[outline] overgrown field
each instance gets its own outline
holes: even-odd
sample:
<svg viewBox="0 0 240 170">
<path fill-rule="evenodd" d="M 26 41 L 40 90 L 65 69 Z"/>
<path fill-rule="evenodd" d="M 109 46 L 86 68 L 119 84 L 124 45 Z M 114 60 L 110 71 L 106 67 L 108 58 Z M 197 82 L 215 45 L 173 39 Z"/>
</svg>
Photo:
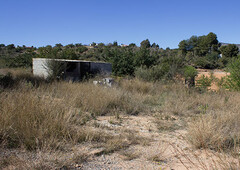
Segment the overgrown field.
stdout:
<svg viewBox="0 0 240 170">
<path fill-rule="evenodd" d="M 186 88 L 183 84 L 175 82 L 164 83 L 158 82 L 146 82 L 136 79 L 119 79 L 113 88 L 93 85 L 91 80 L 82 83 L 60 82 L 49 83 L 39 78 L 34 78 L 27 74 L 23 75 L 22 74 L 7 79 L 8 83 L 1 87 L 0 98 L 0 168 L 37 169 L 52 169 L 65 167 L 70 168 L 88 161 L 89 156 L 91 153 L 87 150 L 83 151 L 78 148 L 101 148 L 101 151 L 94 154 L 96 156 L 123 152 L 129 158 L 124 161 L 135 159 L 140 155 L 124 152 L 131 146 L 140 146 L 151 145 L 151 138 L 140 136 L 134 131 L 137 129 L 127 129 L 110 133 L 107 127 L 100 126 L 97 122 L 99 117 L 111 117 L 110 123 L 116 125 L 124 123 L 122 117 L 152 117 L 153 121 L 150 123 L 157 127 L 159 134 L 171 133 L 180 130 L 185 130 L 186 134 L 184 138 L 194 149 L 208 149 L 218 153 L 229 155 L 235 159 L 239 158 L 240 130 L 240 94 L 237 92 L 232 92 L 220 89 L 218 92 L 202 91 L 192 88 Z M 229 168 L 227 163 L 225 169 Z M 25 156 L 21 153 L 24 151 Z M 11 154 L 15 152 L 19 154 Z"/>
</svg>

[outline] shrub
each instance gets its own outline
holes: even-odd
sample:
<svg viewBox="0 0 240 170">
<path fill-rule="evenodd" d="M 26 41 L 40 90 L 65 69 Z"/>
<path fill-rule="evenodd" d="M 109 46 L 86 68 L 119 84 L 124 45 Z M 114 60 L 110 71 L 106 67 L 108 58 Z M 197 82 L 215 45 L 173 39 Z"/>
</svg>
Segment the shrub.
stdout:
<svg viewBox="0 0 240 170">
<path fill-rule="evenodd" d="M 239 112 L 223 111 L 219 111 L 218 113 L 214 113 L 203 115 L 201 117 L 190 123 L 188 133 L 188 138 L 191 143 L 197 148 L 208 148 L 218 150 L 231 150 L 235 147 L 239 146 L 240 142 L 240 128 Z"/>
<path fill-rule="evenodd" d="M 48 98 L 47 100 L 39 95 L 33 91 L 27 91 L 23 89 L 18 90 L 20 91 L 4 92 L 0 94 L 0 106 L 1 110 L 0 115 L 0 144 L 4 145 L 11 148 L 23 146 L 28 149 L 31 150 L 43 147 L 46 145 L 52 148 L 58 147 L 58 144 L 65 140 L 71 141 L 77 138 L 79 133 L 73 129 L 71 125 L 73 120 L 77 117 L 73 115 L 77 113 L 67 111 L 64 106 L 61 102 L 54 101 L 54 99 Z"/>
<path fill-rule="evenodd" d="M 172 78 L 170 74 L 170 68 L 169 64 L 159 64 L 161 65 L 154 66 L 150 68 L 141 67 L 137 68 L 135 72 L 135 76 L 140 79 L 146 81 L 153 81 L 168 80 Z"/>
<path fill-rule="evenodd" d="M 6 74 L 8 75 L 0 75 L 0 87 L 6 88 L 11 87 L 14 85 L 14 81 L 13 77 L 11 73 Z"/>
<path fill-rule="evenodd" d="M 197 84 L 196 85 L 198 88 L 206 90 L 209 86 L 210 88 L 213 80 L 213 78 L 212 77 L 208 77 L 204 75 L 203 75 L 197 80 Z"/>
<path fill-rule="evenodd" d="M 147 94 L 151 93 L 155 91 L 154 84 L 150 82 L 143 81 L 139 81 L 141 80 L 135 78 L 135 79 L 126 80 L 122 80 L 120 83 L 120 85 L 124 90 L 134 93 L 134 92 L 137 93 L 135 92 L 142 94 Z"/>
<path fill-rule="evenodd" d="M 67 67 L 67 63 L 65 62 L 59 61 L 52 59 L 51 60 L 47 60 L 44 66 L 47 70 L 49 76 L 48 77 L 49 80 L 60 80 L 64 78 L 64 74 Z"/>
<path fill-rule="evenodd" d="M 183 70 L 183 74 L 185 78 L 185 84 L 189 84 L 187 85 L 190 86 L 190 87 L 195 85 L 195 77 L 196 77 L 198 73 L 196 69 L 194 67 L 190 66 L 185 66 Z"/>
<path fill-rule="evenodd" d="M 240 89 L 240 59 L 233 59 L 228 65 L 227 69 L 230 74 L 227 78 L 226 81 L 225 85 L 224 85 L 227 89 L 232 90 L 234 90 L 239 91 Z"/>
</svg>

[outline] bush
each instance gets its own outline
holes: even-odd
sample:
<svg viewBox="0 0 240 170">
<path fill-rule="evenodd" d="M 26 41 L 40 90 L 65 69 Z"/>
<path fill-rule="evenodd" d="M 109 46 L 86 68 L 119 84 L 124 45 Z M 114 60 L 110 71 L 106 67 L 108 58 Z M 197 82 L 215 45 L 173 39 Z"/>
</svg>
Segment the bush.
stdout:
<svg viewBox="0 0 240 170">
<path fill-rule="evenodd" d="M 146 81 L 153 81 L 168 80 L 172 78 L 171 74 L 170 73 L 170 68 L 169 64 L 159 64 L 161 65 L 154 66 L 150 68 L 141 67 L 137 68 L 135 72 L 135 76 L 140 79 Z"/>
<path fill-rule="evenodd" d="M 185 84 L 189 84 L 187 85 L 191 87 L 195 85 L 195 77 L 196 77 L 198 73 L 196 69 L 194 67 L 190 66 L 185 66 L 183 70 L 183 74 L 185 78 Z"/>
<path fill-rule="evenodd" d="M 47 83 L 47 82 L 44 78 L 35 76 L 31 75 L 33 74 L 25 73 L 17 74 L 13 76 L 12 73 L 8 73 L 5 75 L 0 75 L 0 87 L 4 88 L 8 88 L 17 87 L 22 83 L 28 84 L 29 85 L 33 87 L 38 87 L 42 84 Z"/>
<path fill-rule="evenodd" d="M 6 74 L 8 75 L 0 75 L 0 87 L 7 88 L 12 87 L 14 85 L 14 81 L 13 77 L 11 73 Z"/>
<path fill-rule="evenodd" d="M 231 90 L 233 90 L 240 91 L 240 59 L 233 59 L 228 65 L 227 70 L 230 74 L 227 78 L 224 86 L 228 89 Z"/>
<path fill-rule="evenodd" d="M 12 148 L 23 146 L 27 149 L 32 150 L 43 147 L 46 145 L 53 148 L 58 147 L 59 142 L 66 140 L 70 141 L 77 138 L 78 132 L 73 130 L 70 125 L 71 125 L 72 121 L 76 118 L 75 113 L 67 111 L 63 104 L 63 103 L 55 101 L 49 98 L 47 100 L 37 94 L 33 91 L 27 91 L 23 89 L 18 91 L 6 92 L 0 93 L 0 106 L 1 110 L 0 115 L 0 144 Z"/>
<path fill-rule="evenodd" d="M 201 89 L 205 89 L 204 90 L 211 86 L 213 79 L 212 77 L 208 77 L 204 75 L 202 75 L 197 81 L 197 82 L 196 86 Z"/>
<path fill-rule="evenodd" d="M 7 61 L 9 67 L 14 67 L 14 68 L 18 67 L 22 67 L 27 68 L 32 66 L 32 58 L 36 56 L 36 54 L 34 53 L 26 53 L 22 54 L 19 54 L 17 57 L 9 59 Z"/>
<path fill-rule="evenodd" d="M 240 142 L 240 126 L 239 122 L 240 122 L 239 118 L 240 118 L 239 112 L 225 111 L 219 111 L 218 113 L 214 113 L 203 115 L 198 119 L 190 123 L 188 132 L 188 138 L 191 143 L 197 148 L 207 148 L 214 149 L 220 151 L 220 150 L 224 150 L 235 149 L 233 148 L 239 146 Z"/>
<path fill-rule="evenodd" d="M 52 59 L 51 60 L 47 60 L 45 64 L 45 68 L 47 69 L 48 74 L 48 78 L 50 81 L 53 80 L 62 80 L 64 78 L 64 74 L 67 67 L 67 63 L 65 62 L 59 61 Z"/>
</svg>

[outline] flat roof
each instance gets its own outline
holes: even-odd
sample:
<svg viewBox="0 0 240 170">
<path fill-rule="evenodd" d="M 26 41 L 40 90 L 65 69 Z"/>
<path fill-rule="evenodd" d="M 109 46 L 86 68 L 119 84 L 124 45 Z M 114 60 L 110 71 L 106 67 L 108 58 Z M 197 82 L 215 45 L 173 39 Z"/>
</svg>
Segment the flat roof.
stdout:
<svg viewBox="0 0 240 170">
<path fill-rule="evenodd" d="M 57 59 L 43 58 L 33 58 L 33 60 L 55 60 L 59 61 L 74 62 L 87 62 L 98 63 L 102 63 L 111 64 L 111 63 L 99 61 L 94 61 L 80 60 L 76 60 L 62 59 Z"/>
</svg>

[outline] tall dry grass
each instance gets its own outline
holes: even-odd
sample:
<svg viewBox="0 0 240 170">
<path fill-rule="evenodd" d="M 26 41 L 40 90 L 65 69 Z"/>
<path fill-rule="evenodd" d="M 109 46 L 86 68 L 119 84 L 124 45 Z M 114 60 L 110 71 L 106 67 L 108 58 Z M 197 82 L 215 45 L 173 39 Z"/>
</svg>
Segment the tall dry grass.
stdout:
<svg viewBox="0 0 240 170">
<path fill-rule="evenodd" d="M 185 88 L 183 84 L 167 84 L 143 82 L 137 79 L 127 80 L 121 80 L 118 86 L 110 88 L 102 86 L 96 86 L 89 82 L 76 83 L 64 82 L 56 82 L 50 83 L 44 82 L 38 83 L 37 79 L 30 80 L 27 75 L 23 78 L 20 76 L 14 78 L 18 84 L 9 89 L 7 88 L 0 90 L 0 143 L 1 147 L 23 147 L 30 150 L 46 148 L 55 149 L 63 147 L 67 144 L 77 144 L 85 141 L 100 142 L 106 143 L 104 146 L 108 153 L 113 150 L 117 150 L 125 147 L 124 142 L 116 138 L 110 140 L 113 136 L 96 129 L 87 127 L 87 122 L 99 116 L 105 115 L 128 114 L 135 115 L 141 113 L 154 115 L 156 118 L 156 123 L 160 130 L 174 130 L 178 128 L 187 127 L 188 132 L 187 138 L 195 148 L 208 148 L 218 150 L 227 150 L 237 152 L 239 145 L 240 133 L 240 111 L 240 93 L 225 91 L 199 93 L 199 91 Z"/>
<path fill-rule="evenodd" d="M 137 114 L 143 110 L 141 95 L 126 92 L 121 88 L 108 88 L 101 86 L 94 86 L 91 82 L 77 83 L 60 82 L 48 83 L 44 83 L 36 85 L 23 79 L 22 81 L 18 81 L 18 85 L 10 89 L 4 89 L 0 94 L 0 140 L 1 146 L 10 147 L 22 147 L 32 150 L 45 147 L 53 148 L 57 148 L 67 142 L 74 143 L 85 141 L 97 140 L 99 141 L 101 137 L 89 129 L 84 128 L 83 125 L 88 121 L 98 116 L 108 114 L 112 115 L 119 114 Z M 105 138 L 103 134 L 102 138 Z"/>
<path fill-rule="evenodd" d="M 1 144 L 10 147 L 18 147 L 23 146 L 29 150 L 45 147 L 58 147 L 59 144 L 67 140 L 70 141 L 74 141 L 78 140 L 80 132 L 74 129 L 74 125 L 73 122 L 77 122 L 77 114 L 74 110 L 68 109 L 65 107 L 63 102 L 56 100 L 52 98 L 42 96 L 34 90 L 26 90 L 22 89 L 20 90 L 15 90 L 8 92 L 4 92 L 0 94 L 0 106 L 1 110 L 0 115 L 0 138 Z"/>
</svg>

